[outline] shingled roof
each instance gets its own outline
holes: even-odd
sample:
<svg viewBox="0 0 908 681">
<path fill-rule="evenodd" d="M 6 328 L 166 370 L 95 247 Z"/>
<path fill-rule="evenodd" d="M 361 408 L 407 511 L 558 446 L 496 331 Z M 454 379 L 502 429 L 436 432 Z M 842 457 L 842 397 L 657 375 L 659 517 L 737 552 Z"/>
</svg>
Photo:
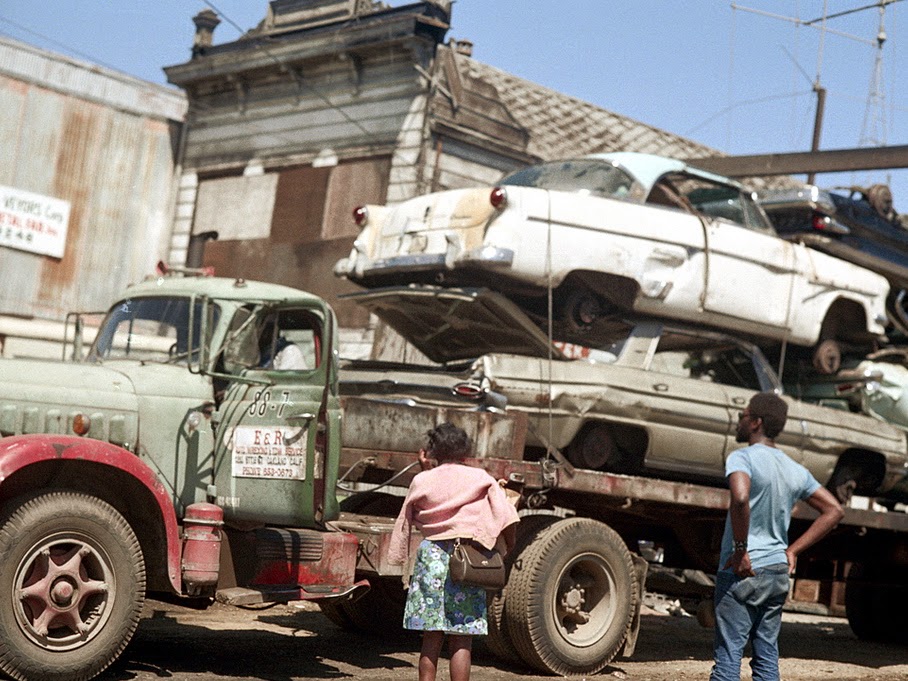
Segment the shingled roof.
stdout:
<svg viewBox="0 0 908 681">
<path fill-rule="evenodd" d="M 453 60 L 461 80 L 460 88 L 467 91 L 481 91 L 488 99 L 489 85 L 493 87 L 498 100 L 512 120 L 527 133 L 526 153 L 543 160 L 571 157 L 592 153 L 615 151 L 633 151 L 651 153 L 680 158 L 721 154 L 715 150 L 693 141 L 596 106 L 590 103 L 524 79 L 478 61 L 449 46 L 439 46 L 437 55 L 440 62 Z M 447 95 L 459 85 L 450 83 L 451 70 L 442 68 Z M 456 104 L 470 106 L 466 101 Z"/>
<path fill-rule="evenodd" d="M 478 94 L 484 102 L 482 112 L 486 119 L 498 119 L 499 127 L 509 121 L 512 127 L 523 133 L 525 145 L 521 152 L 535 160 L 549 160 L 574 157 L 592 153 L 619 151 L 644 152 L 682 159 L 726 155 L 710 147 L 586 102 L 480 62 L 450 46 L 438 46 L 440 92 L 435 92 L 435 100 L 444 100 L 445 106 L 433 105 L 433 112 L 440 122 L 452 125 L 469 119 L 462 110 L 471 108 L 468 93 Z M 792 178 L 750 178 L 743 181 L 755 189 L 770 185 L 788 185 Z M 460 79 L 460 84 L 450 82 L 453 75 L 450 66 L 453 62 Z M 459 100 L 451 104 L 450 100 L 457 97 L 459 89 L 462 93 Z"/>
</svg>

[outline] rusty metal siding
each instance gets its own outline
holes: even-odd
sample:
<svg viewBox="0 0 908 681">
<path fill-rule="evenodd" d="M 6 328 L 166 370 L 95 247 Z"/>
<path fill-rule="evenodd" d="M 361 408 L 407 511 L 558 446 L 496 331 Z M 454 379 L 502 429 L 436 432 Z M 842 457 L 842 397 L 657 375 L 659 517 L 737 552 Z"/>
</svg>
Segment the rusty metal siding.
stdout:
<svg viewBox="0 0 908 681">
<path fill-rule="evenodd" d="M 59 320 L 70 310 L 103 309 L 128 284 L 151 274 L 158 259 L 165 257 L 172 217 L 174 164 L 171 121 L 158 112 L 177 113 L 182 95 L 169 93 L 171 106 L 159 106 L 163 88 L 84 65 L 31 48 L 21 48 L 0 40 L 0 54 L 16 56 L 0 68 L 0 106 L 4 112 L 0 126 L 0 152 L 6 160 L 0 173 L 1 184 L 71 202 L 71 209 L 64 257 L 56 258 L 0 247 L 0 313 Z M 137 112 L 146 105 L 146 114 Z"/>
<path fill-rule="evenodd" d="M 151 83 L 77 59 L 57 54 L 8 38 L 0 37 L 0 73 L 16 80 L 102 104 L 107 107 L 140 115 L 180 121 L 184 119 L 187 106 L 185 96 L 173 88 Z"/>
</svg>

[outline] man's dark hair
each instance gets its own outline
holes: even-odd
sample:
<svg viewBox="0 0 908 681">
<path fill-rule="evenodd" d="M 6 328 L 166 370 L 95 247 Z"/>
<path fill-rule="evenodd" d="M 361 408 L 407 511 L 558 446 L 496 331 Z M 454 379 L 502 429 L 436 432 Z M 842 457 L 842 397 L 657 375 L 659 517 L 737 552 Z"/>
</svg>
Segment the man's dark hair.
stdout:
<svg viewBox="0 0 908 681">
<path fill-rule="evenodd" d="M 444 422 L 427 433 L 428 439 L 428 453 L 440 462 L 449 461 L 459 461 L 465 459 L 471 451 L 470 439 L 464 430 L 449 422 Z"/>
<path fill-rule="evenodd" d="M 788 404 L 773 392 L 763 392 L 753 396 L 749 404 L 749 413 L 752 418 L 761 418 L 763 422 L 763 433 L 770 438 L 775 438 L 784 428 L 787 418 Z"/>
</svg>

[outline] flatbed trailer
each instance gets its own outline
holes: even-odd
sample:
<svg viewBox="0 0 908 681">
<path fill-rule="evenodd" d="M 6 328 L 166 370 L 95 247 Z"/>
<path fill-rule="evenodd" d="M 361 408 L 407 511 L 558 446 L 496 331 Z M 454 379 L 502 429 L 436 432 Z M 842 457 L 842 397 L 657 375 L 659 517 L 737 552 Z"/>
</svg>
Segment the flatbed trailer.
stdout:
<svg viewBox="0 0 908 681">
<path fill-rule="evenodd" d="M 650 564 L 642 557 L 641 545 L 657 549 L 664 567 L 715 573 L 729 500 L 727 489 L 685 482 L 580 469 L 558 458 L 529 461 L 518 458 L 521 444 L 518 440 L 504 458 L 473 458 L 467 463 L 484 468 L 497 479 L 518 479 L 524 482 L 524 500 L 518 546 L 507 562 L 510 570 L 507 587 L 491 601 L 489 646 L 503 658 L 522 661 L 538 669 L 559 674 L 588 673 L 604 659 L 632 655 L 639 626 L 640 605 Z M 908 513 L 847 507 L 844 518 L 833 532 L 800 557 L 794 585 L 801 579 L 843 599 L 848 621 L 858 636 L 874 640 L 899 640 L 904 628 L 893 627 L 888 613 L 905 611 L 908 588 Z M 417 472 L 415 453 L 346 448 L 341 453 L 341 479 L 377 482 L 391 477 L 399 495 Z M 360 545 L 374 548 L 359 562 L 359 569 L 374 582 L 401 572 L 381 560 L 383 535 L 390 531 L 390 521 L 370 520 L 364 541 L 362 517 L 341 516 L 342 529 L 360 535 Z M 366 604 L 384 617 L 395 615 L 388 598 L 403 606 L 400 586 L 384 584 Z M 808 504 L 798 503 L 793 510 L 791 535 L 794 539 L 817 515 Z M 361 514 L 382 506 L 385 514 L 397 507 L 388 498 L 371 491 Z"/>
</svg>

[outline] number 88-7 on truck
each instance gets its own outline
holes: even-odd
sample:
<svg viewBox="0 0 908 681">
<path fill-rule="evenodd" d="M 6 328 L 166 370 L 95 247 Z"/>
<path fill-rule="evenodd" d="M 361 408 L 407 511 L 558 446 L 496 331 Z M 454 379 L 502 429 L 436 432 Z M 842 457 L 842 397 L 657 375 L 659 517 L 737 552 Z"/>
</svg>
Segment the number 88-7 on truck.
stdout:
<svg viewBox="0 0 908 681">
<path fill-rule="evenodd" d="M 83 358 L 84 317 L 76 315 L 74 343 L 64 348 L 65 361 L 2 359 L 0 369 L 0 669 L 18 680 L 90 680 L 118 658 L 138 625 L 145 596 L 240 605 L 308 599 L 316 601 L 334 622 L 363 629 L 393 623 L 402 603 L 399 566 L 390 566 L 385 555 L 398 495 L 349 497 L 343 510 L 336 495 L 339 477 L 366 471 L 405 487 L 423 434 L 440 420 L 453 420 L 467 429 L 475 442 L 475 462 L 497 477 L 522 474 L 535 511 L 525 516 L 507 587 L 492 602 L 490 646 L 505 658 L 520 659 L 545 673 L 593 673 L 619 654 L 633 652 L 646 563 L 635 550 L 637 539 L 677 533 L 685 555 L 709 556 L 728 502 L 725 490 L 562 464 L 551 469 L 533 453 L 531 415 L 515 390 L 509 407 L 487 409 L 488 391 L 457 391 L 469 368 L 435 371 L 433 397 L 397 399 L 383 377 L 364 390 L 369 374 L 351 374 L 361 393 L 341 395 L 335 318 L 323 299 L 283 286 L 218 278 L 158 277 L 130 288 L 106 315 Z M 862 549 L 876 550 L 877 533 L 862 516 Z"/>
</svg>

